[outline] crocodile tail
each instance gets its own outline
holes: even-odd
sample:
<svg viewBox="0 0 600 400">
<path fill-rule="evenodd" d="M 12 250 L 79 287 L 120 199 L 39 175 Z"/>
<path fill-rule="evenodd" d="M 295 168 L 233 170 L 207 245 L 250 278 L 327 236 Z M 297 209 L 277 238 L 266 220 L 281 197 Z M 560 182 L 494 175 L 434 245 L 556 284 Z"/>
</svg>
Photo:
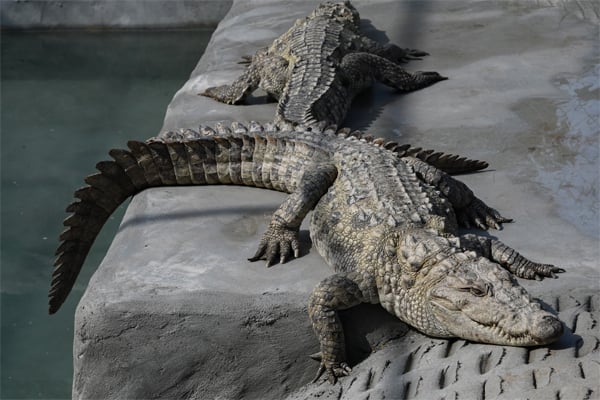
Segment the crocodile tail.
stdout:
<svg viewBox="0 0 600 400">
<path fill-rule="evenodd" d="M 237 137 L 217 137 L 197 139 L 186 142 L 178 142 L 166 143 L 158 140 L 146 142 L 129 141 L 129 150 L 110 150 L 112 161 L 103 161 L 95 165 L 99 172 L 85 178 L 86 186 L 76 191 L 74 195 L 77 200 L 68 206 L 66 211 L 72 214 L 64 220 L 65 230 L 61 233 L 49 293 L 49 313 L 53 314 L 58 310 L 70 292 L 94 241 L 105 222 L 120 204 L 133 195 L 149 187 L 179 185 L 228 184 L 237 184 L 260 187 L 267 187 L 285 191 L 285 187 L 272 182 L 270 176 L 257 173 L 256 163 L 257 153 L 252 150 L 259 145 L 264 149 L 270 146 L 277 146 L 266 137 L 244 135 Z"/>
<path fill-rule="evenodd" d="M 86 186 L 77 190 L 74 195 L 77 200 L 69 205 L 65 210 L 72 214 L 64 220 L 65 230 L 59 235 L 60 243 L 56 251 L 56 256 L 49 295 L 49 313 L 53 314 L 58 310 L 70 292 L 92 245 L 103 225 L 118 206 L 129 197 L 149 186 L 149 182 L 153 182 L 153 177 L 147 177 L 132 153 L 124 150 L 111 150 L 111 155 L 115 161 L 103 161 L 95 165 L 99 172 L 85 178 Z"/>
</svg>

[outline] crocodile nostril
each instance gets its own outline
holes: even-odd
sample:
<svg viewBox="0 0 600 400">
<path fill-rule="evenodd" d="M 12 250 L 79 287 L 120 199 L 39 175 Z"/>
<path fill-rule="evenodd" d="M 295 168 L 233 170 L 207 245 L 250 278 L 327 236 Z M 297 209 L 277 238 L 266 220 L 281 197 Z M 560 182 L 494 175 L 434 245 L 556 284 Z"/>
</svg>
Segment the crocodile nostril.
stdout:
<svg viewBox="0 0 600 400">
<path fill-rule="evenodd" d="M 544 344 L 550 343 L 558 339 L 562 335 L 563 331 L 563 324 L 559 319 L 552 315 L 546 314 L 539 319 L 532 333 L 540 342 Z"/>
</svg>

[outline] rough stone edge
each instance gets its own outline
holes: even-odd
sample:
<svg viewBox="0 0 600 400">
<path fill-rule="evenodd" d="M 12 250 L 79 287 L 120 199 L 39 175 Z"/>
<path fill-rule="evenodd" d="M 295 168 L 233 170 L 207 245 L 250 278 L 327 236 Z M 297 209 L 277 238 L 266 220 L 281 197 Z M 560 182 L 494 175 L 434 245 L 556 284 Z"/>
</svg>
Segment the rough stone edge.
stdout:
<svg viewBox="0 0 600 400">
<path fill-rule="evenodd" d="M 286 395 L 289 387 L 297 388 L 310 379 L 313 369 L 309 368 L 314 362 L 307 357 L 298 358 L 298 352 L 310 353 L 315 348 L 315 340 L 300 296 L 281 295 L 273 294 L 267 297 L 237 296 L 224 305 L 222 292 L 204 292 L 177 298 L 170 296 L 165 300 L 156 295 L 154 305 L 149 308 L 147 303 L 132 302 L 114 303 L 90 302 L 77 310 L 78 325 L 74 343 L 74 366 L 80 373 L 73 378 L 73 399 L 108 398 L 134 399 L 150 398 L 263 398 L 268 392 L 278 398 Z M 275 333 L 282 331 L 297 331 L 296 347 L 287 346 L 286 336 Z M 116 351 L 127 353 L 130 357 L 115 359 L 110 356 Z M 246 309 L 231 309 L 231 303 L 245 304 Z M 93 364 L 84 360 L 90 355 L 96 360 Z M 267 378 L 261 372 L 263 368 L 270 370 Z M 98 336 L 97 327 L 102 327 L 102 337 Z M 160 311 L 152 308 L 157 304 L 161 305 Z M 240 346 L 247 347 L 246 351 L 239 351 Z M 274 316 L 273 307 L 280 312 Z"/>
<path fill-rule="evenodd" d="M 303 255 L 301 265 L 293 261 L 276 269 L 268 269 L 261 263 L 251 264 L 246 261 L 247 250 L 254 247 L 268 223 L 267 212 L 260 204 L 274 210 L 283 194 L 245 187 L 249 195 L 246 202 L 231 196 L 233 187 L 205 187 L 154 188 L 136 195 L 127 209 L 120 228 L 102 263 L 93 276 L 78 306 L 75 317 L 73 398 L 254 398 L 279 398 L 311 381 L 316 364 L 306 356 L 318 351 L 318 343 L 310 325 L 306 310 L 307 299 L 313 284 L 328 275 L 328 270 L 317 253 Z M 214 242 L 206 244 L 201 234 L 190 238 L 191 224 L 202 233 L 219 223 L 230 225 L 241 222 L 244 226 L 239 234 L 211 232 L 220 242 L 236 246 L 227 254 L 218 252 L 223 269 L 216 273 L 216 286 L 206 281 L 199 270 L 192 280 L 200 285 L 173 290 L 173 280 L 166 279 L 148 287 L 135 277 L 151 274 L 154 267 L 145 264 L 146 256 L 128 258 L 127 253 L 141 254 L 145 248 L 152 249 L 160 243 L 169 249 L 181 244 L 178 254 L 193 251 L 199 258 L 183 256 L 178 262 L 192 268 L 211 253 L 205 249 L 215 246 Z M 243 278 L 228 280 L 231 260 Z M 233 209 L 229 218 L 218 210 L 230 210 L 232 202 L 243 204 Z M 159 258 L 153 261 L 163 266 L 172 265 L 168 255 L 166 260 Z M 153 221 L 162 208 L 166 210 L 166 219 Z M 301 241 L 307 241 L 307 220 L 301 231 Z M 266 278 L 265 288 L 251 285 L 262 277 Z M 290 272 L 294 277 L 291 291 L 286 289 Z M 181 270 L 176 267 L 171 272 L 181 277 Z M 183 220 L 177 217 L 183 213 L 188 216 Z M 195 215 L 189 215 L 190 210 L 199 210 Z M 131 282 L 125 286 L 111 283 Z M 288 346 L 292 336 L 295 346 Z M 234 285 L 234 290 L 228 290 L 227 285 Z M 223 199 L 216 208 L 214 202 Z M 169 238 L 162 237 L 168 231 Z"/>
</svg>

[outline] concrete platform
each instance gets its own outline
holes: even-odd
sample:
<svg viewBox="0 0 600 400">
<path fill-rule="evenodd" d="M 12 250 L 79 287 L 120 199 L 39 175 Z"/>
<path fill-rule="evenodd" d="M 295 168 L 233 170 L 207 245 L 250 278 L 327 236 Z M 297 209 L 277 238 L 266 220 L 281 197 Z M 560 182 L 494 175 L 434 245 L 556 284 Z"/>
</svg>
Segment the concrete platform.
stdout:
<svg viewBox="0 0 600 400">
<path fill-rule="evenodd" d="M 436 70 L 451 79 L 421 91 L 401 96 L 379 85 L 358 98 L 345 124 L 399 141 L 488 161 L 491 166 L 487 172 L 461 177 L 481 199 L 517 221 L 491 233 L 532 259 L 556 264 L 568 269 L 559 279 L 520 283 L 558 312 L 568 329 L 557 345 L 532 350 L 430 339 L 407 328 L 376 307 L 361 307 L 344 314 L 352 349 L 353 375 L 334 386 L 309 383 L 318 366 L 305 356 L 319 350 L 305 313 L 307 297 L 315 284 L 330 273 L 304 234 L 303 257 L 269 269 L 245 260 L 252 255 L 271 213 L 284 198 L 279 193 L 235 187 L 167 188 L 144 191 L 133 199 L 117 236 L 80 303 L 76 319 L 74 398 L 321 398 L 470 398 L 594 398 L 600 395 L 598 311 L 600 222 L 598 213 L 599 91 L 598 25 L 554 3 L 482 2 L 404 2 L 378 0 L 353 2 L 365 20 L 364 29 L 376 39 L 428 51 L 432 56 L 406 65 L 409 70 Z M 205 88 L 233 80 L 241 71 L 240 58 L 265 45 L 312 9 L 317 2 L 256 1 L 236 1 L 217 29 L 202 59 L 167 111 L 163 130 L 192 127 L 215 120 L 268 121 L 274 117 L 274 106 L 259 93 L 245 106 L 226 106 L 196 95 Z"/>
</svg>

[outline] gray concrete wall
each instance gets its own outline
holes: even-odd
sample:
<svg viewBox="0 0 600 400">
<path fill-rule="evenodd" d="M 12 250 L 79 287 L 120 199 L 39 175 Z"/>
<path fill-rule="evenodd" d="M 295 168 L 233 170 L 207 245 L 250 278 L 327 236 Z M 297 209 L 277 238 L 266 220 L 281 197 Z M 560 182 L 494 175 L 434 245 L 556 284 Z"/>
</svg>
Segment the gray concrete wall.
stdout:
<svg viewBox="0 0 600 400">
<path fill-rule="evenodd" d="M 216 25 L 224 16 L 231 6 L 232 0 L 96 0 L 0 0 L 0 22 L 2 29 L 43 29 L 72 28 L 115 29 L 130 28 L 185 28 Z"/>
</svg>

